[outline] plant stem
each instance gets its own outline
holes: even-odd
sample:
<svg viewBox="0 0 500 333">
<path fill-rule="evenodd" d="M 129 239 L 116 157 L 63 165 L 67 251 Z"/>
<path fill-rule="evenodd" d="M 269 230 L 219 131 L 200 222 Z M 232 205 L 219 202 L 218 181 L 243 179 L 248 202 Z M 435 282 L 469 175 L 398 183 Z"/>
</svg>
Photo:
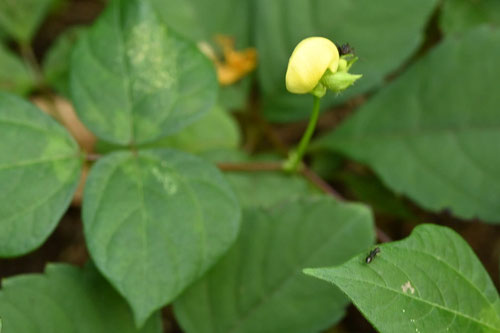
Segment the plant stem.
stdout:
<svg viewBox="0 0 500 333">
<path fill-rule="evenodd" d="M 299 143 L 298 147 L 295 151 L 291 152 L 288 158 L 284 163 L 283 168 L 287 171 L 296 172 L 301 164 L 304 155 L 306 151 L 311 138 L 313 134 L 319 117 L 320 105 L 320 98 L 314 95 L 314 100 L 312 112 L 307 128 Z"/>
</svg>

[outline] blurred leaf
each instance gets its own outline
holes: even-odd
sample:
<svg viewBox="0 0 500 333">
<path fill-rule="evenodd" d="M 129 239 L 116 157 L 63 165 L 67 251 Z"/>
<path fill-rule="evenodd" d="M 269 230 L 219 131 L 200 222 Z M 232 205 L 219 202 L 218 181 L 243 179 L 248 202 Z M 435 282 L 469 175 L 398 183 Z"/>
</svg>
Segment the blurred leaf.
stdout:
<svg viewBox="0 0 500 333">
<path fill-rule="evenodd" d="M 178 36 L 164 25 L 155 12 L 146 1 L 115 0 L 109 3 L 108 7 L 94 25 L 78 42 L 74 49 L 71 66 L 71 92 L 78 114 L 86 126 L 99 137 L 110 142 L 120 144 L 141 144 L 155 140 L 178 131 L 194 121 L 213 107 L 216 98 L 217 82 L 213 66 L 209 60 L 191 43 Z"/>
<path fill-rule="evenodd" d="M 43 70 L 45 78 L 52 87 L 62 95 L 69 99 L 70 95 L 69 78 L 71 52 L 76 42 L 86 29 L 80 26 L 76 27 L 73 27 L 65 31 L 58 37 L 49 50 L 48 50 L 43 62 Z"/>
<path fill-rule="evenodd" d="M 178 133 L 174 135 L 146 145 L 147 147 L 156 148 L 175 148 L 193 153 L 199 153 L 216 149 L 237 149 L 240 143 L 240 133 L 238 125 L 229 113 L 220 107 L 214 107 L 213 109 L 196 122 L 188 126 Z"/>
<path fill-rule="evenodd" d="M 491 23 L 496 25 L 500 25 L 500 1 L 496 0 L 445 0 L 439 22 L 441 28 L 445 34 L 463 32 L 478 25 L 485 23 Z"/>
<path fill-rule="evenodd" d="M 0 92 L 0 186 L 1 190 L 0 197 L 0 256 L 5 257 L 21 255 L 33 250 L 46 240 L 67 208 L 77 185 L 80 175 L 82 162 L 77 144 L 65 129 L 37 108 L 15 96 Z"/>
<path fill-rule="evenodd" d="M 30 71 L 20 58 L 1 44 L 0 45 L 0 90 L 7 91 L 21 95 L 25 95 L 32 89 L 35 84 L 34 79 Z"/>
<path fill-rule="evenodd" d="M 258 69 L 259 79 L 264 95 L 265 116 L 272 121 L 287 122 L 307 118 L 312 107 L 312 96 L 290 94 L 285 88 L 285 76 L 288 60 L 295 46 L 304 38 L 317 35 L 326 37 L 339 44 L 348 42 L 355 50 L 360 59 L 352 69 L 353 73 L 363 74 L 363 78 L 344 93 L 337 96 L 333 93 L 328 93 L 322 101 L 323 108 L 343 102 L 352 97 L 376 88 L 382 84 L 386 76 L 401 67 L 417 49 L 422 42 L 426 25 L 437 3 L 437 0 L 381 0 L 377 1 L 367 0 L 348 1 L 342 0 L 280 0 L 276 1 L 258 0 L 255 29 L 257 46 L 259 54 L 260 64 Z"/>
<path fill-rule="evenodd" d="M 242 206 L 251 207 L 261 206 L 268 207 L 285 200 L 289 200 L 304 196 L 319 194 L 319 191 L 310 184 L 306 179 L 298 175 L 294 175 L 280 171 L 258 172 L 247 172 L 238 171 L 234 172 L 226 172 L 225 175 L 237 195 Z M 202 156 L 213 162 L 223 162 L 238 163 L 268 161 L 280 161 L 274 156 L 256 156 L 250 157 L 239 151 L 210 151 Z"/>
<path fill-rule="evenodd" d="M 0 26 L 17 41 L 24 44 L 29 44 L 34 35 L 50 10 L 52 6 L 58 2 L 58 0 L 0 0 Z"/>
<path fill-rule="evenodd" d="M 322 178 L 326 180 L 331 180 L 335 177 L 337 173 L 341 171 L 344 161 L 343 157 L 338 154 L 333 153 L 329 151 L 320 151 L 312 156 L 311 164 L 310 168 Z"/>
<path fill-rule="evenodd" d="M 149 0 L 163 21 L 185 37 L 197 42 L 202 41 L 208 42 L 215 46 L 213 38 L 217 35 L 226 35 L 234 38 L 237 47 L 242 48 L 250 46 L 250 11 L 251 5 L 248 0 L 220 0 L 216 1 L 208 0 Z"/>
<path fill-rule="evenodd" d="M 500 51 L 500 31 L 483 27 L 459 37 L 448 38 L 433 51 L 414 65 L 403 75 L 364 106 L 335 131 L 320 139 L 317 146 L 340 151 L 372 167 L 378 174 L 384 183 L 397 193 L 404 193 L 423 207 L 433 211 L 451 209 L 457 216 L 468 219 L 477 217 L 490 222 L 500 222 L 500 156 L 497 151 L 500 138 L 500 114 L 498 110 L 497 83 L 500 72 L 497 55 Z M 476 49 L 489 50 L 478 58 Z"/>
<path fill-rule="evenodd" d="M 172 150 L 148 150 L 136 153 L 128 152 L 113 153 L 99 160 L 91 171 L 85 187 L 83 206 L 83 221 L 88 248 L 97 266 L 132 306 L 136 323 L 141 326 L 151 313 L 175 299 L 186 287 L 205 273 L 236 239 L 240 221 L 240 209 L 235 196 L 219 171 L 211 165 L 196 157 Z"/>
<path fill-rule="evenodd" d="M 240 131 L 237 123 L 225 110 L 217 106 L 210 111 L 194 123 L 189 125 L 178 133 L 151 143 L 139 146 L 142 148 L 173 148 L 188 152 L 197 154 L 218 149 L 237 149 L 240 143 Z M 108 143 L 104 141 L 98 141 L 96 150 L 101 154 L 123 149 L 126 147 Z"/>
<path fill-rule="evenodd" d="M 174 304 L 174 311 L 182 327 L 187 333 L 258 332 L 273 332 L 301 333 L 321 331 L 342 318 L 347 301 L 342 293 L 328 285 L 307 277 L 300 273 L 304 267 L 342 263 L 356 253 L 373 244 L 374 238 L 372 217 L 368 209 L 363 205 L 339 203 L 328 197 L 295 201 L 280 205 L 271 210 L 257 209 L 248 209 L 244 215 L 244 220 L 238 241 L 216 266 L 202 279 L 189 288 Z"/>
<path fill-rule="evenodd" d="M 3 320 L 3 333 L 66 333 L 75 332 L 108 333 L 112 332 L 129 333 L 137 332 L 146 333 L 161 333 L 161 321 L 159 315 L 155 315 L 142 330 L 136 329 L 130 309 L 124 301 L 97 272 L 94 267 L 87 265 L 83 270 L 66 264 L 50 264 L 46 267 L 45 274 L 26 274 L 6 279 L 2 281 L 3 288 L 0 292 L 0 310 Z"/>
<path fill-rule="evenodd" d="M 350 297 L 356 306 L 379 331 L 385 333 L 424 332 L 500 332 L 500 299 L 494 285 L 483 266 L 465 241 L 451 229 L 433 225 L 422 225 L 417 227 L 409 238 L 402 241 L 385 244 L 380 246 L 381 251 L 370 265 L 365 262 L 366 253 L 361 254 L 341 266 L 328 268 L 306 269 L 306 273 L 334 284 Z"/>
<path fill-rule="evenodd" d="M 241 49 L 251 46 L 250 22 L 251 5 L 250 0 L 149 0 L 163 21 L 179 34 L 196 42 L 208 43 L 216 53 L 221 51 L 215 41 L 215 37 L 219 35 L 229 36 L 234 39 L 236 48 Z M 222 87 L 219 102 L 223 107 L 230 109 L 241 109 L 245 106 L 251 86 L 251 79 L 244 79 L 235 84 Z"/>
<path fill-rule="evenodd" d="M 383 186 L 379 179 L 372 175 L 362 175 L 350 173 L 344 173 L 338 177 L 355 196 L 357 200 L 364 202 L 370 205 L 376 212 L 391 216 L 395 216 L 405 220 L 414 220 L 416 217 L 403 201 L 393 193 Z"/>
</svg>

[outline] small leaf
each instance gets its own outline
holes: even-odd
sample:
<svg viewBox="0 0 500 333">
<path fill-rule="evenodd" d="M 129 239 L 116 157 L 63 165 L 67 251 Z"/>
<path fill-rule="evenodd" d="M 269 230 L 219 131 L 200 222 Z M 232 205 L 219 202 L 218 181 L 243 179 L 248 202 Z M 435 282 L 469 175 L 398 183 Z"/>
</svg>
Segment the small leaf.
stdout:
<svg viewBox="0 0 500 333">
<path fill-rule="evenodd" d="M 75 44 L 79 38 L 84 32 L 86 28 L 79 26 L 68 29 L 62 33 L 53 44 L 45 56 L 43 62 L 43 71 L 46 81 L 61 94 L 66 97 L 70 97 L 69 78 L 71 52 Z"/>
<path fill-rule="evenodd" d="M 46 267 L 45 274 L 32 274 L 22 275 L 6 279 L 2 281 L 3 288 L 0 292 L 0 311 L 3 321 L 3 333 L 71 333 L 75 332 L 106 333 L 114 332 L 127 333 L 161 333 L 161 323 L 160 316 L 156 315 L 140 330 L 135 328 L 131 311 L 125 302 L 97 272 L 94 267 L 88 265 L 83 269 L 64 264 L 51 264 Z"/>
<path fill-rule="evenodd" d="M 500 73 L 497 56 L 500 52 L 500 30 L 484 26 L 459 37 L 449 37 L 382 92 L 377 95 L 337 129 L 319 140 L 316 146 L 341 152 L 372 167 L 386 185 L 396 192 L 405 194 L 425 208 L 434 211 L 449 209 L 457 216 L 468 219 L 477 217 L 490 222 L 500 222 L 500 156 L 497 151 L 500 138 L 500 114 L 498 110 L 497 83 Z M 478 59 L 477 49 L 489 50 Z"/>
<path fill-rule="evenodd" d="M 255 38 L 259 56 L 258 77 L 264 97 L 264 111 L 267 118 L 274 121 L 284 122 L 307 118 L 312 106 L 312 96 L 291 94 L 286 91 L 284 79 L 289 57 L 299 41 L 310 36 L 323 36 L 338 44 L 347 43 L 353 46 L 360 59 L 351 70 L 354 74 L 363 74 L 363 78 L 341 95 L 329 93 L 322 100 L 322 107 L 326 108 L 334 104 L 342 103 L 352 97 L 371 90 L 383 84 L 386 76 L 400 68 L 421 45 L 428 22 L 439 1 L 433 0 L 380 0 L 376 1 L 368 0 L 347 1 L 343 0 L 258 0 L 256 6 Z"/>
<path fill-rule="evenodd" d="M 279 205 L 270 210 L 254 208 L 246 210 L 239 238 L 233 247 L 207 275 L 188 289 L 174 304 L 175 314 L 183 329 L 188 333 L 258 332 L 263 333 L 285 332 L 290 333 L 320 332 L 339 320 L 344 314 L 347 301 L 339 291 L 323 283 L 309 279 L 301 273 L 304 267 L 340 263 L 373 243 L 374 237 L 372 217 L 368 209 L 363 205 L 339 203 L 328 197 L 312 199 L 303 199 Z"/>
<path fill-rule="evenodd" d="M 32 89 L 35 84 L 33 75 L 20 58 L 5 47 L 0 42 L 0 90 L 8 91 L 14 93 L 21 95 L 25 95 Z"/>
<path fill-rule="evenodd" d="M 99 269 L 132 306 L 137 324 L 142 325 L 152 312 L 172 301 L 190 284 L 205 273 L 236 239 L 239 226 L 240 210 L 236 199 L 229 186 L 216 168 L 196 157 L 172 150 L 145 150 L 137 153 L 117 152 L 100 159 L 91 171 L 85 187 L 83 206 L 83 223 L 88 247 L 91 255 Z"/>
<path fill-rule="evenodd" d="M 0 3 L 0 26 L 9 34 L 20 43 L 29 43 L 47 14 L 51 8 L 58 0 L 2 0 Z"/>
<path fill-rule="evenodd" d="M 112 143 L 126 145 L 147 143 L 178 131 L 194 121 L 214 106 L 217 90 L 217 81 L 212 63 L 197 48 L 194 44 L 182 38 L 169 29 L 160 19 L 147 1 L 116 0 L 109 3 L 108 7 L 92 28 L 83 35 L 74 48 L 71 66 L 71 92 L 78 114 L 87 127 L 99 137 Z"/>
<path fill-rule="evenodd" d="M 37 108 L 15 96 L 4 93 L 0 93 L 0 222 L 0 256 L 6 257 L 22 255 L 38 247 L 50 234 L 67 208 L 80 178 L 82 162 L 78 146 L 74 140 L 65 129 Z"/>
<path fill-rule="evenodd" d="M 499 26 L 500 24 L 500 2 L 497 0 L 483 0 L 479 1 L 463 0 L 445 0 L 442 9 L 439 22 L 441 28 L 445 34 L 465 32 L 466 30 L 485 23 L 490 23 Z"/>
<path fill-rule="evenodd" d="M 369 265 L 365 262 L 366 252 L 337 267 L 309 269 L 305 270 L 306 274 L 331 282 L 347 294 L 362 313 L 381 332 L 387 333 L 422 332 L 500 332 L 500 299 L 493 283 L 478 259 L 464 240 L 451 229 L 433 225 L 422 225 L 417 227 L 407 240 L 381 245 L 380 252 Z"/>
</svg>

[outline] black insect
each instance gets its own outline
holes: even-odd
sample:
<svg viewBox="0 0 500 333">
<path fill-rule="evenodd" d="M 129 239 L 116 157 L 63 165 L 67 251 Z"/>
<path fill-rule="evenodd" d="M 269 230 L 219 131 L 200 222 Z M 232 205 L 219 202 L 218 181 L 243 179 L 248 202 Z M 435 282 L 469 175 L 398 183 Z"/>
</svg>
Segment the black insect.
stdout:
<svg viewBox="0 0 500 333">
<path fill-rule="evenodd" d="M 369 255 L 367 256 L 365 260 L 367 264 L 371 263 L 379 252 L 380 254 L 380 250 L 381 251 L 379 247 L 376 247 L 374 250 L 370 251 Z"/>
<path fill-rule="evenodd" d="M 353 48 L 347 43 L 346 43 L 339 46 L 337 46 L 338 50 L 340 56 L 348 54 L 354 54 L 354 48 Z"/>
</svg>

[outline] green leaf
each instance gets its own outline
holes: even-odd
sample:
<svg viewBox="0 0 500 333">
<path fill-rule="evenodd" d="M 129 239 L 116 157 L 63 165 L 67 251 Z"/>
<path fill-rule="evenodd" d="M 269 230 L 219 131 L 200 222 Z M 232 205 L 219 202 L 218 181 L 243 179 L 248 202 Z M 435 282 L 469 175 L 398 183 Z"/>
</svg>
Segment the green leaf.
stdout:
<svg viewBox="0 0 500 333">
<path fill-rule="evenodd" d="M 213 43 L 216 35 L 225 35 L 232 36 L 235 40 L 237 49 L 250 46 L 250 2 L 247 0 L 220 0 L 216 1 L 204 0 L 149 0 L 163 21 L 185 37 L 197 42 L 202 41 Z"/>
<path fill-rule="evenodd" d="M 3 288 L 0 292 L 0 311 L 3 321 L 3 333 L 74 333 L 78 332 L 107 333 L 113 332 L 128 333 L 138 332 L 145 333 L 158 333 L 162 332 L 160 316 L 156 315 L 140 330 L 136 329 L 130 309 L 124 301 L 97 272 L 93 266 L 89 265 L 82 269 L 65 264 L 51 264 L 46 267 L 45 274 L 32 274 L 22 275 L 6 279 L 2 281 Z"/>
<path fill-rule="evenodd" d="M 434 211 L 449 209 L 457 216 L 468 219 L 476 217 L 492 222 L 500 222 L 500 155 L 496 153 L 500 139 L 500 115 L 498 111 L 497 84 L 500 73 L 497 55 L 500 51 L 500 30 L 483 27 L 459 37 L 449 37 L 433 51 L 416 63 L 403 75 L 382 92 L 372 99 L 335 131 L 320 139 L 316 146 L 339 151 L 372 167 L 378 174 L 384 183 L 396 192 L 405 194 L 425 208 Z M 477 59 L 477 49 L 489 50 Z"/>
<path fill-rule="evenodd" d="M 136 152 L 117 152 L 100 159 L 91 171 L 85 187 L 83 206 L 83 218 L 85 235 L 90 253 L 100 271 L 104 274 L 133 307 L 136 324 L 142 325 L 152 312 L 172 301 L 190 284 L 205 273 L 236 239 L 240 221 L 240 209 L 236 199 L 229 186 L 216 168 L 196 157 L 172 150 L 147 150 Z"/>
<path fill-rule="evenodd" d="M 326 37 L 339 44 L 348 42 L 355 50 L 360 59 L 351 70 L 354 74 L 363 74 L 363 78 L 340 96 L 330 92 L 322 100 L 322 107 L 326 108 L 336 103 L 341 103 L 352 97 L 371 90 L 383 84 L 385 77 L 402 66 L 422 43 L 425 27 L 438 1 L 434 0 L 381 0 L 377 1 L 367 0 L 350 1 L 340 0 L 282 0 L 278 1 L 258 0 L 256 19 L 256 40 L 260 61 L 258 71 L 259 79 L 264 95 L 264 111 L 269 120 L 282 122 L 291 121 L 308 117 L 312 104 L 312 96 L 290 94 L 285 88 L 285 76 L 288 60 L 295 46 L 304 38 L 316 35 Z"/>
<path fill-rule="evenodd" d="M 173 133 L 193 122 L 213 107 L 218 86 L 213 65 L 197 48 L 194 44 L 185 40 L 167 28 L 147 1 L 116 0 L 109 3 L 108 7 L 91 29 L 81 37 L 74 49 L 71 65 L 71 91 L 78 115 L 91 131 L 104 140 L 123 145 L 143 144 Z"/>
<path fill-rule="evenodd" d="M 479 1 L 469 0 L 446 0 L 443 5 L 439 23 L 442 31 L 446 34 L 464 32 L 469 29 L 484 23 L 490 23 L 499 26 L 500 24 L 500 2 L 497 0 L 483 0 Z"/>
<path fill-rule="evenodd" d="M 62 95 L 69 98 L 70 96 L 69 77 L 71 53 L 75 44 L 79 38 L 84 33 L 85 28 L 81 26 L 73 27 L 63 32 L 56 40 L 48 51 L 43 61 L 43 71 L 45 78 L 50 85 Z"/>
<path fill-rule="evenodd" d="M 417 218 L 403 200 L 385 187 L 383 185 L 378 178 L 371 174 L 358 174 L 343 172 L 338 178 L 354 196 L 357 201 L 362 201 L 371 207 L 376 212 L 384 215 L 397 217 L 406 221 L 411 220 L 416 220 Z"/>
<path fill-rule="evenodd" d="M 256 172 L 247 172 L 238 171 L 234 172 L 226 172 L 225 175 L 237 196 L 242 206 L 249 207 L 255 207 L 257 206 L 268 207 L 280 202 L 293 199 L 307 195 L 316 195 L 320 193 L 317 189 L 310 184 L 304 177 L 298 175 L 286 173 L 282 171 Z M 250 157 L 239 151 L 221 151 L 212 151 L 201 155 L 212 162 L 233 163 L 281 161 L 275 156 L 260 155 Z"/>
<path fill-rule="evenodd" d="M 46 240 L 69 205 L 80 178 L 82 161 L 77 144 L 65 129 L 37 108 L 15 96 L 4 93 L 0 93 L 0 235 L 0 256 L 5 257 L 21 255 L 33 250 Z"/>
<path fill-rule="evenodd" d="M 304 333 L 321 331 L 342 318 L 347 301 L 339 291 L 323 283 L 309 279 L 301 273 L 304 267 L 342 263 L 356 253 L 372 244 L 374 240 L 373 224 L 370 211 L 363 205 L 339 203 L 328 197 L 293 201 L 266 210 L 254 208 L 245 211 L 241 232 L 237 242 L 216 266 L 202 279 L 189 288 L 174 304 L 175 314 L 183 329 L 188 333 L 256 332 L 263 333 L 270 332 Z"/>
<path fill-rule="evenodd" d="M 178 133 L 147 145 L 145 147 L 158 148 L 173 148 L 194 153 L 200 153 L 216 149 L 237 149 L 241 139 L 238 125 L 229 113 L 220 107 L 216 106 L 209 112 L 196 122 L 188 126 Z"/>
<path fill-rule="evenodd" d="M 216 106 L 199 120 L 183 129 L 178 133 L 151 143 L 140 146 L 139 148 L 173 148 L 184 151 L 197 154 L 222 149 L 237 149 L 240 143 L 241 137 L 238 125 L 229 113 L 220 107 Z M 125 147 L 108 143 L 104 141 L 97 142 L 96 150 L 101 154 L 123 149 Z"/>
<path fill-rule="evenodd" d="M 219 0 L 215 1 L 207 0 L 149 0 L 164 22 L 182 36 L 198 43 L 202 42 L 211 46 L 216 54 L 221 52 L 220 46 L 215 42 L 215 38 L 219 35 L 229 36 L 234 39 L 237 51 L 251 46 L 251 3 L 247 0 Z M 218 103 L 227 109 L 243 109 L 246 105 L 252 81 L 248 78 L 229 86 L 221 87 Z"/>
<path fill-rule="evenodd" d="M 10 35 L 19 42 L 25 44 L 29 43 L 51 8 L 57 0 L 2 0 L 0 3 L 0 26 Z"/>
<path fill-rule="evenodd" d="M 385 244 L 380 246 L 381 251 L 370 264 L 365 263 L 366 252 L 337 267 L 306 269 L 306 273 L 334 284 L 350 297 L 356 306 L 373 325 L 381 332 L 387 333 L 422 332 L 500 332 L 500 299 L 493 283 L 481 263 L 467 244 L 460 236 L 450 229 L 433 225 L 421 225 L 415 229 L 409 238 L 402 241 Z"/>
<path fill-rule="evenodd" d="M 1 44 L 0 45 L 0 90 L 8 91 L 14 93 L 21 95 L 27 94 L 34 86 L 34 77 L 30 71 L 20 58 Z"/>
</svg>

